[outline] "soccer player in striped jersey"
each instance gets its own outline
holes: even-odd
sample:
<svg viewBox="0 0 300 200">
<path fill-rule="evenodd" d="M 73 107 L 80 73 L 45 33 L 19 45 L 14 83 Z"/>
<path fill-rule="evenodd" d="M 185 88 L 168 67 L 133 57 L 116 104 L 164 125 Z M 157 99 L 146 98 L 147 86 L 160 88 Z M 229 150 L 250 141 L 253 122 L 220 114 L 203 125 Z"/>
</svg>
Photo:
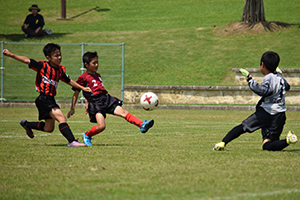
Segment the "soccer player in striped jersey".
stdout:
<svg viewBox="0 0 300 200">
<path fill-rule="evenodd" d="M 107 91 L 104 87 L 102 82 L 101 75 L 97 73 L 98 67 L 98 57 L 97 52 L 86 52 L 83 56 L 83 61 L 86 72 L 79 76 L 77 83 L 82 86 L 86 86 L 90 87 L 92 91 L 91 93 L 83 92 L 83 96 L 84 95 L 88 102 L 88 107 L 87 111 L 89 114 L 90 122 L 98 124 L 92 127 L 89 131 L 83 133 L 83 138 L 84 142 L 87 146 L 91 146 L 93 144 L 91 142 L 92 136 L 96 135 L 103 131 L 106 127 L 105 120 L 106 114 L 110 114 L 124 118 L 127 121 L 139 127 L 142 133 L 146 133 L 154 124 L 154 120 L 152 119 L 148 121 L 146 119 L 144 122 L 126 110 L 125 111 L 122 107 L 123 102 L 117 98 L 109 95 Z M 71 108 L 67 116 L 68 118 L 75 113 L 75 106 L 80 90 L 73 87 L 74 93 Z"/>
<path fill-rule="evenodd" d="M 53 132 L 55 125 L 55 120 L 57 120 L 59 124 L 59 129 L 62 134 L 68 141 L 68 146 L 73 147 L 78 147 L 87 146 L 83 143 L 76 141 L 74 136 L 69 126 L 66 121 L 66 118 L 62 112 L 54 99 L 59 80 L 61 80 L 71 86 L 82 90 L 86 92 L 90 92 L 92 90 L 90 88 L 81 86 L 74 81 L 70 79 L 68 75 L 65 72 L 65 66 L 60 65 L 62 58 L 59 44 L 49 43 L 43 49 L 44 54 L 47 60 L 48 61 L 37 61 L 24 56 L 17 55 L 12 53 L 6 49 L 3 50 L 3 54 L 14 59 L 23 63 L 28 64 L 29 68 L 37 72 L 35 84 L 37 92 L 41 94 L 36 98 L 35 103 L 39 113 L 39 121 L 35 122 L 30 122 L 26 120 L 22 120 L 20 123 L 22 127 L 26 130 L 27 135 L 31 138 L 35 137 L 32 129 L 38 130 L 46 132 Z"/>
</svg>

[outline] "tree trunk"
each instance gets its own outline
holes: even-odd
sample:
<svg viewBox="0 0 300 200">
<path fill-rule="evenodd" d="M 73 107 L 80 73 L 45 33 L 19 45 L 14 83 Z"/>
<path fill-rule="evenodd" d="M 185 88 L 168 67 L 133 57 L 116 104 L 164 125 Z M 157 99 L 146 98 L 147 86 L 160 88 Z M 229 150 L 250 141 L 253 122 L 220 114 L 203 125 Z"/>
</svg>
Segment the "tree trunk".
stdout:
<svg viewBox="0 0 300 200">
<path fill-rule="evenodd" d="M 241 21 L 242 22 L 249 24 L 255 24 L 259 22 L 263 22 L 267 21 L 265 19 L 264 9 L 263 0 L 245 0 L 245 2 L 242 16 Z"/>
</svg>

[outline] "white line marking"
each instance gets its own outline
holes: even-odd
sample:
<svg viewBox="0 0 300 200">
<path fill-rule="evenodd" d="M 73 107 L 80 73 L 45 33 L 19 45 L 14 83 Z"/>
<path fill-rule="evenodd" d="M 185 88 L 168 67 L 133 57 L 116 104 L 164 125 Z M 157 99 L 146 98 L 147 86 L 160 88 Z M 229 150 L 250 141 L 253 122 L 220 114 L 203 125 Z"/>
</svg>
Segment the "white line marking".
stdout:
<svg viewBox="0 0 300 200">
<path fill-rule="evenodd" d="M 27 137 L 26 138 L 28 137 L 24 131 L 24 135 L 14 135 L 0 136 L 0 138 L 18 138 L 16 137 L 21 138 Z M 52 133 L 46 134 L 37 134 L 39 133 L 35 134 L 36 137 L 40 137 L 51 136 L 59 136 L 63 134 L 56 134 Z M 84 133 L 73 133 L 74 137 L 76 135 L 81 135 Z"/>
<path fill-rule="evenodd" d="M 283 190 L 273 191 L 258 193 L 245 193 L 239 194 L 232 196 L 216 197 L 210 198 L 207 199 L 213 200 L 233 199 L 239 198 L 252 197 L 256 197 L 271 196 L 279 194 L 285 194 L 296 193 L 300 193 L 300 189 L 296 189 L 296 188 L 294 189 L 289 189 Z M 202 199 L 197 199 L 200 200 L 205 199 L 205 200 L 208 198 L 200 198 Z"/>
</svg>

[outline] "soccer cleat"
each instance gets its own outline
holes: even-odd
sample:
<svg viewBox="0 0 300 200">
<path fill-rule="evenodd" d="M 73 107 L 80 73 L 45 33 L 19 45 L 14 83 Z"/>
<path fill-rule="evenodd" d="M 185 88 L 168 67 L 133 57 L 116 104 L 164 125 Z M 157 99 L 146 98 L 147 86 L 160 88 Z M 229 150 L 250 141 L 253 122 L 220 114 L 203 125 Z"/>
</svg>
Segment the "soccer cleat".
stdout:
<svg viewBox="0 0 300 200">
<path fill-rule="evenodd" d="M 91 140 L 93 138 L 86 135 L 87 132 L 84 132 L 86 133 L 82 133 L 84 134 L 82 135 L 84 143 L 88 146 L 91 146 L 92 145 Z"/>
<path fill-rule="evenodd" d="M 148 121 L 146 119 L 145 122 L 143 122 L 140 128 L 140 129 L 142 133 L 146 133 L 154 124 L 154 120 L 152 119 Z"/>
<path fill-rule="evenodd" d="M 27 137 L 34 138 L 34 134 L 32 130 L 32 129 L 25 125 L 27 121 L 28 120 L 21 120 L 20 125 L 26 130 L 26 134 L 29 136 Z"/>
<path fill-rule="evenodd" d="M 49 35 L 53 33 L 50 29 L 44 29 L 45 33 Z"/>
<path fill-rule="evenodd" d="M 71 147 L 86 147 L 87 145 L 83 143 L 81 143 L 75 140 L 76 141 L 74 141 L 70 143 L 68 143 L 68 146 Z"/>
<path fill-rule="evenodd" d="M 293 131 L 289 131 L 286 138 L 286 142 L 289 144 L 295 144 L 298 140 L 298 139 L 294 132 Z"/>
<path fill-rule="evenodd" d="M 221 151 L 224 150 L 225 146 L 225 142 L 219 142 L 221 143 L 217 143 L 214 147 L 213 150 L 217 151 Z"/>
</svg>

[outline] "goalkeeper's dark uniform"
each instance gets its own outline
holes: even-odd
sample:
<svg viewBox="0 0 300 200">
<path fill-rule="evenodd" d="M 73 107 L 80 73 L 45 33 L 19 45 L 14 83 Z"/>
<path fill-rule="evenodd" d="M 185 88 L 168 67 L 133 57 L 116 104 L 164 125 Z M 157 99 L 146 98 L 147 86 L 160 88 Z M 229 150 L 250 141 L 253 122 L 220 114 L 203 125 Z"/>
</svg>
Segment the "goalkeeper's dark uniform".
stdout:
<svg viewBox="0 0 300 200">
<path fill-rule="evenodd" d="M 285 94 L 290 88 L 290 86 L 284 78 L 279 73 L 275 72 L 274 73 L 270 73 L 265 76 L 261 85 L 260 85 L 252 78 L 248 80 L 248 84 L 250 88 L 254 93 L 258 94 L 261 98 L 258 103 L 256 107 L 256 112 L 251 115 L 239 125 L 235 127 L 224 137 L 222 141 L 226 144 L 246 132 L 252 133 L 256 130 L 261 128 L 263 140 L 269 139 L 268 143 L 264 141 L 263 148 L 265 150 L 279 151 L 288 146 L 286 140 L 279 140 L 281 134 L 286 120 L 285 110 L 286 112 L 285 99 Z"/>
</svg>

